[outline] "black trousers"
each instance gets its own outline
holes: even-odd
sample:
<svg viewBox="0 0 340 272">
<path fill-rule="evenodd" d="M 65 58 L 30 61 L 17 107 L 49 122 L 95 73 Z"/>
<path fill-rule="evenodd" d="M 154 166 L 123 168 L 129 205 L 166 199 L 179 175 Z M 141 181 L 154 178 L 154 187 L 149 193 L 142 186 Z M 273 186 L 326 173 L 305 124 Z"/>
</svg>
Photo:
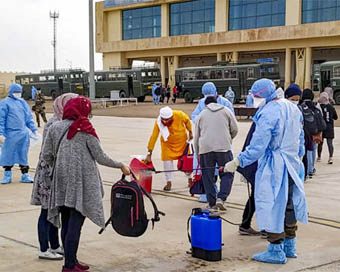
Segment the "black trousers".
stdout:
<svg viewBox="0 0 340 272">
<path fill-rule="evenodd" d="M 200 154 L 200 164 L 202 168 L 202 178 L 208 202 L 211 207 L 216 205 L 216 193 L 214 185 L 216 181 L 215 180 L 215 168 L 216 164 L 219 166 L 223 166 L 229 161 L 233 160 L 233 155 L 231 151 L 226 152 L 211 152 L 204 154 Z M 229 195 L 231 191 L 232 186 L 234 177 L 234 173 L 219 172 L 220 180 L 221 178 L 220 190 L 217 197 L 224 201 L 226 200 Z M 210 169 L 203 169 L 208 168 Z"/>
<path fill-rule="evenodd" d="M 28 173 L 29 169 L 29 166 L 27 166 L 19 165 L 20 169 L 22 173 L 23 174 L 24 174 Z M 3 166 L 4 170 L 7 171 L 11 171 L 12 167 L 13 169 L 13 164 L 12 166 Z"/>
<path fill-rule="evenodd" d="M 80 239 L 81 231 L 85 218 L 81 213 L 72 208 L 66 207 L 64 206 L 60 208 L 61 215 L 62 225 L 61 235 L 64 248 L 65 258 L 65 262 L 64 267 L 72 270 L 77 263 L 77 253 Z"/>
<path fill-rule="evenodd" d="M 297 221 L 295 215 L 293 203 L 293 190 L 294 182 L 290 176 L 289 174 L 288 180 L 289 184 L 288 195 L 288 199 L 285 214 L 285 219 L 284 224 L 285 224 L 283 233 L 268 233 L 268 237 L 267 240 L 271 243 L 275 244 L 279 244 L 283 242 L 285 238 L 290 239 L 292 239 L 296 237 L 297 225 Z"/>
<path fill-rule="evenodd" d="M 60 246 L 59 242 L 58 233 L 58 228 L 56 227 L 47 220 L 47 216 L 48 210 L 46 209 L 41 209 L 41 213 L 38 222 L 38 235 L 40 246 L 40 250 L 41 252 L 45 252 L 49 249 L 49 244 L 52 249 L 56 249 Z"/>
<path fill-rule="evenodd" d="M 250 196 L 246 204 L 243 214 L 242 219 L 242 223 L 240 227 L 247 229 L 251 226 L 251 222 L 254 214 L 255 212 L 255 200 L 254 195 L 255 189 L 253 184 L 251 183 L 249 183 L 251 187 L 251 191 Z"/>
</svg>

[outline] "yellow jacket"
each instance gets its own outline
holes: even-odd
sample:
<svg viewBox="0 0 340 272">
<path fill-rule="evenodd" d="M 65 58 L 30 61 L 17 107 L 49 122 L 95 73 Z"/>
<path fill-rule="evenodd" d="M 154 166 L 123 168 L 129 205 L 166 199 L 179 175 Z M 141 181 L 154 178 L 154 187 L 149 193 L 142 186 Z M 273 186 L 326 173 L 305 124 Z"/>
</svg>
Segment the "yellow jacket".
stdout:
<svg viewBox="0 0 340 272">
<path fill-rule="evenodd" d="M 169 128 L 168 126 L 169 132 L 168 142 L 167 140 L 166 143 L 161 135 L 161 161 L 176 160 L 182 156 L 186 146 L 188 138 L 187 131 L 192 133 L 192 127 L 191 122 L 187 114 L 181 111 L 175 110 L 173 112 L 173 122 Z M 156 142 L 158 138 L 160 132 L 156 119 L 152 134 L 149 140 L 148 146 L 148 150 L 153 150 Z"/>
</svg>

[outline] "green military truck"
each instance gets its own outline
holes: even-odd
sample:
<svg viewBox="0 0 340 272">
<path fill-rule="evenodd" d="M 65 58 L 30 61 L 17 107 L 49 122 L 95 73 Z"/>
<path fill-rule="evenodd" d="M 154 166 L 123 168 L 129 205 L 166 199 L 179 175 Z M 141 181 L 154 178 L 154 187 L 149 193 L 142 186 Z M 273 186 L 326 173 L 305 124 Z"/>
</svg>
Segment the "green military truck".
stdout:
<svg viewBox="0 0 340 272">
<path fill-rule="evenodd" d="M 328 61 L 321 64 L 320 65 L 320 79 L 318 85 L 319 85 L 319 89 L 322 93 L 326 87 L 332 87 L 334 91 L 334 97 L 335 103 L 339 105 L 340 103 L 340 61 Z"/>
</svg>

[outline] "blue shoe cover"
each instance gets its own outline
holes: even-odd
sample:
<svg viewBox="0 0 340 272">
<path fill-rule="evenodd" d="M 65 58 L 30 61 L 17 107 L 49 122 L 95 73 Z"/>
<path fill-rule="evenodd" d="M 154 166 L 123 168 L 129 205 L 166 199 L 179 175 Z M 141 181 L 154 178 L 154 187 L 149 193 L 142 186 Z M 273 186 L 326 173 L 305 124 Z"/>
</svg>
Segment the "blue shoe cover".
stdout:
<svg viewBox="0 0 340 272">
<path fill-rule="evenodd" d="M 33 180 L 28 173 L 26 173 L 22 175 L 21 182 L 24 183 L 33 183 Z"/>
<path fill-rule="evenodd" d="M 207 199 L 206 194 L 201 194 L 199 198 L 199 202 L 204 203 L 208 203 Z"/>
<path fill-rule="evenodd" d="M 274 244 L 270 243 L 268 246 L 266 251 L 254 254 L 253 257 L 253 259 L 257 261 L 262 262 L 277 264 L 284 264 L 288 261 L 287 260 L 286 256 L 283 250 L 283 246 L 281 242 L 281 244 Z"/>
<path fill-rule="evenodd" d="M 2 179 L 1 184 L 8 184 L 12 182 L 12 172 L 10 171 L 4 171 L 4 177 Z"/>
<path fill-rule="evenodd" d="M 296 249 L 296 238 L 291 238 L 293 239 L 285 239 L 284 242 L 284 251 L 286 255 L 287 258 L 297 258 Z"/>
</svg>

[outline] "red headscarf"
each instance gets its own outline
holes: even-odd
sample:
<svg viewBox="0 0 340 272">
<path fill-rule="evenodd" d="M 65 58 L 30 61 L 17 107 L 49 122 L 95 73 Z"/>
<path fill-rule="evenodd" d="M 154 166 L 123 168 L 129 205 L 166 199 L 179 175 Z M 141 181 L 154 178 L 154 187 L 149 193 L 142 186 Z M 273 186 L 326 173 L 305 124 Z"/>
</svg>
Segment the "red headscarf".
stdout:
<svg viewBox="0 0 340 272">
<path fill-rule="evenodd" d="M 89 133 L 99 139 L 91 123 L 88 118 L 91 111 L 91 103 L 89 99 L 85 97 L 78 97 L 72 99 L 67 102 L 64 108 L 63 116 L 63 120 L 66 119 L 71 120 L 75 120 L 69 128 L 67 139 L 71 139 L 79 132 L 84 132 Z"/>
</svg>

